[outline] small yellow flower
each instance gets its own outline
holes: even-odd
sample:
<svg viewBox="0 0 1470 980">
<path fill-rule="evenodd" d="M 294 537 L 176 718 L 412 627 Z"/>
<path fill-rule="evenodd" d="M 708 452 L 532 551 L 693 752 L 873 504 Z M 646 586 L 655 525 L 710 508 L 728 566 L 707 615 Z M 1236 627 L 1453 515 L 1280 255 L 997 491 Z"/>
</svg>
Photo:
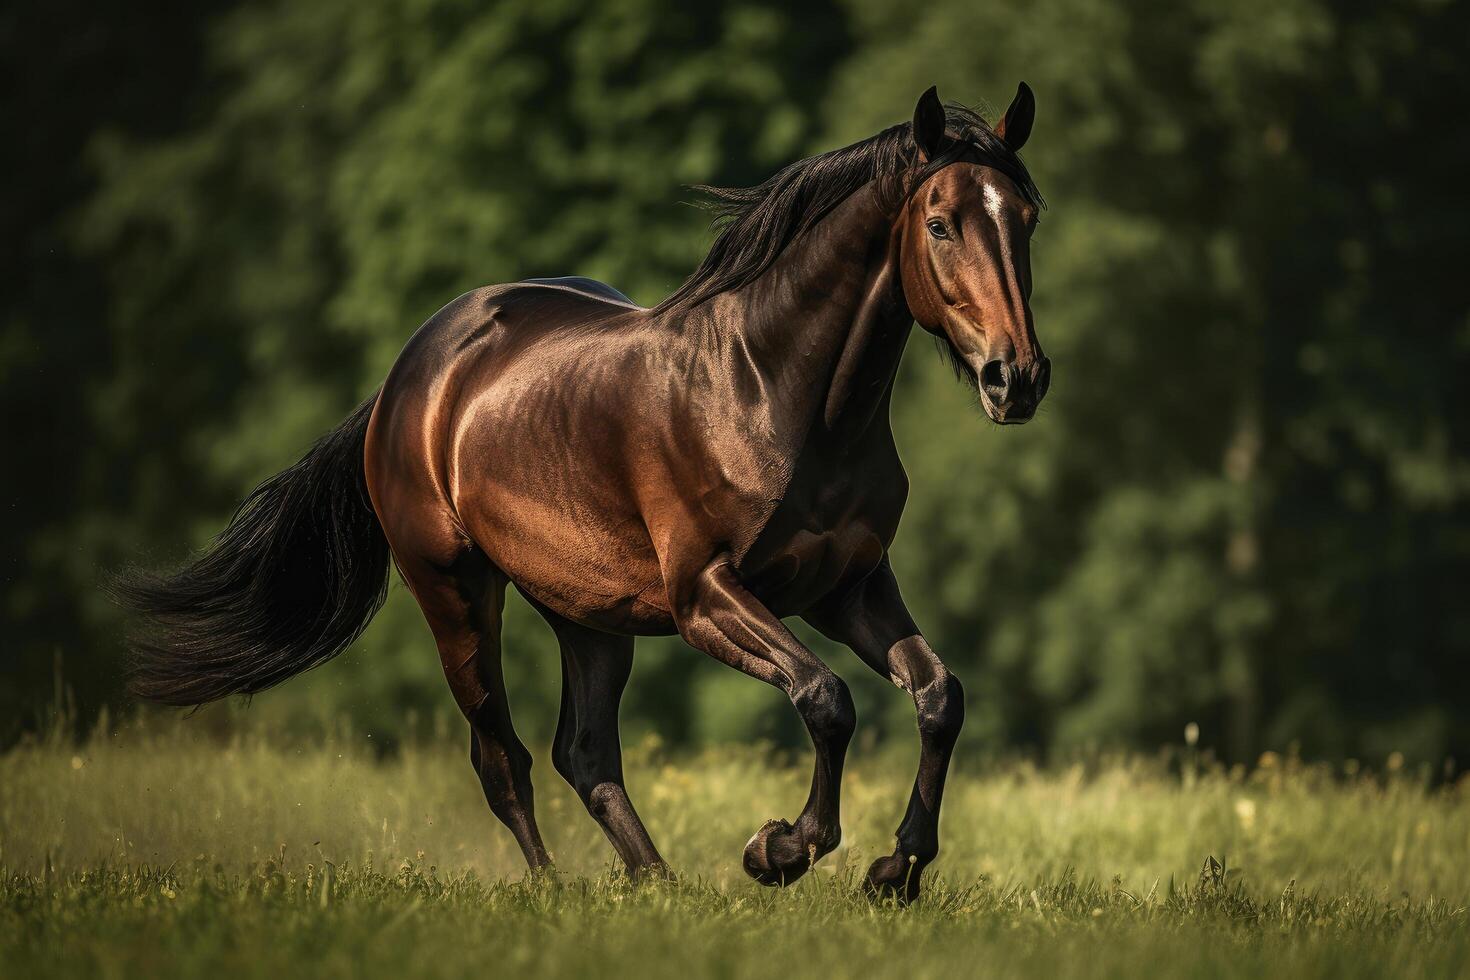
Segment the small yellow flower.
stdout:
<svg viewBox="0 0 1470 980">
<path fill-rule="evenodd" d="M 1253 830 L 1257 813 L 1257 807 L 1254 800 L 1242 797 L 1235 800 L 1234 809 L 1243 830 L 1249 832 Z"/>
</svg>

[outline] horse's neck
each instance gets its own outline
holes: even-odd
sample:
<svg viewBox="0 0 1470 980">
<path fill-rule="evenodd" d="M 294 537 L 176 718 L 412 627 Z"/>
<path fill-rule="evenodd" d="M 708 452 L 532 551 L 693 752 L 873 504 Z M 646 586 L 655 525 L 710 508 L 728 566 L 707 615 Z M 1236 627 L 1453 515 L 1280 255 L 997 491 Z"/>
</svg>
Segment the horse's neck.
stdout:
<svg viewBox="0 0 1470 980">
<path fill-rule="evenodd" d="M 774 382 L 775 394 L 814 424 L 833 432 L 853 434 L 867 428 L 886 401 L 912 321 L 902 295 L 891 219 L 883 213 L 870 186 L 852 195 L 786 251 L 759 279 L 727 298 L 740 306 L 739 315 L 730 319 L 739 326 L 750 356 Z"/>
</svg>

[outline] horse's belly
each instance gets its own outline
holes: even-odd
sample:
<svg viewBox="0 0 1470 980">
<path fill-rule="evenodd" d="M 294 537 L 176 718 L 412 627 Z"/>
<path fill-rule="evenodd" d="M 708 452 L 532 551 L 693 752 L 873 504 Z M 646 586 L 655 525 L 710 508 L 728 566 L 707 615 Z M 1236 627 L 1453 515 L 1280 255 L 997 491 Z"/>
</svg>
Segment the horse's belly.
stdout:
<svg viewBox="0 0 1470 980">
<path fill-rule="evenodd" d="M 479 522 L 471 533 L 484 551 L 523 593 L 564 617 L 595 628 L 621 633 L 663 634 L 675 631 L 658 562 L 641 524 L 635 521 L 610 522 L 602 518 L 576 519 L 552 510 L 538 521 L 536 506 L 524 503 L 499 513 L 517 515 L 514 523 L 493 519 Z"/>
</svg>

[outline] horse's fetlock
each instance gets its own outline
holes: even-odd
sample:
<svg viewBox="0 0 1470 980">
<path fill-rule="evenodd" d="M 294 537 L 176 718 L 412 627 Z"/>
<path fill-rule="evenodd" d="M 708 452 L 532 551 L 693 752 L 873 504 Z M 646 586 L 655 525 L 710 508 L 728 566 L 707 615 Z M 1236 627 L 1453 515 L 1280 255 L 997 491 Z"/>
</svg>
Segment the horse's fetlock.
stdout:
<svg viewBox="0 0 1470 980">
<path fill-rule="evenodd" d="M 914 866 L 917 870 L 921 870 L 937 858 L 940 849 L 937 835 L 923 834 L 906 839 L 899 838 L 894 855 Z"/>
<path fill-rule="evenodd" d="M 803 837 L 809 848 L 819 857 L 829 853 L 834 850 L 840 845 L 842 838 L 841 827 L 837 825 L 816 827 L 810 830 L 803 830 Z"/>
</svg>

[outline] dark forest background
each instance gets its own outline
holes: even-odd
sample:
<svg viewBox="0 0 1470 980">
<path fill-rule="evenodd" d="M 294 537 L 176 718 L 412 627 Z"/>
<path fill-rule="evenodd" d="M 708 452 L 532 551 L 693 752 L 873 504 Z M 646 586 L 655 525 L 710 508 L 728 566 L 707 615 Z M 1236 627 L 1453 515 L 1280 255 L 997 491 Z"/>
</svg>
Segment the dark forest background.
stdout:
<svg viewBox="0 0 1470 980">
<path fill-rule="evenodd" d="M 689 183 L 753 184 L 785 163 L 905 120 L 925 86 L 993 113 L 1025 78 L 1040 102 L 1027 160 L 1050 204 L 1034 245 L 1037 330 L 1056 367 L 1053 393 L 1033 425 L 1004 431 L 988 424 L 921 334 L 910 346 L 895 399 L 895 426 L 914 490 L 893 556 L 915 616 L 969 689 L 968 747 L 1048 753 L 1097 746 L 1157 747 L 1196 722 L 1203 744 L 1234 760 L 1295 745 L 1312 757 L 1470 759 L 1470 303 L 1466 299 L 1470 5 L 1436 0 L 1234 0 L 973 2 L 678 0 L 338 0 L 116 4 L 23 0 L 0 9 L 5 177 L 0 194 L 0 398 L 5 430 L 0 505 L 0 745 L 69 703 L 80 725 L 122 701 L 120 619 L 97 585 L 124 562 L 172 563 L 210 538 L 251 485 L 288 464 L 377 385 L 408 335 L 439 306 L 471 286 L 531 276 L 590 274 L 652 304 L 682 280 L 712 238 Z M 387 742 L 452 709 L 418 610 L 396 580 L 389 605 L 357 646 L 330 667 L 256 699 L 251 712 L 302 729 L 343 720 Z M 624 720 L 673 744 L 805 737 L 784 698 L 671 640 L 642 642 Z M 552 636 L 517 599 L 507 640 L 513 699 L 523 731 L 544 738 L 556 718 L 558 668 Z M 840 651 L 830 651 L 876 737 L 912 729 L 912 706 Z"/>
</svg>

